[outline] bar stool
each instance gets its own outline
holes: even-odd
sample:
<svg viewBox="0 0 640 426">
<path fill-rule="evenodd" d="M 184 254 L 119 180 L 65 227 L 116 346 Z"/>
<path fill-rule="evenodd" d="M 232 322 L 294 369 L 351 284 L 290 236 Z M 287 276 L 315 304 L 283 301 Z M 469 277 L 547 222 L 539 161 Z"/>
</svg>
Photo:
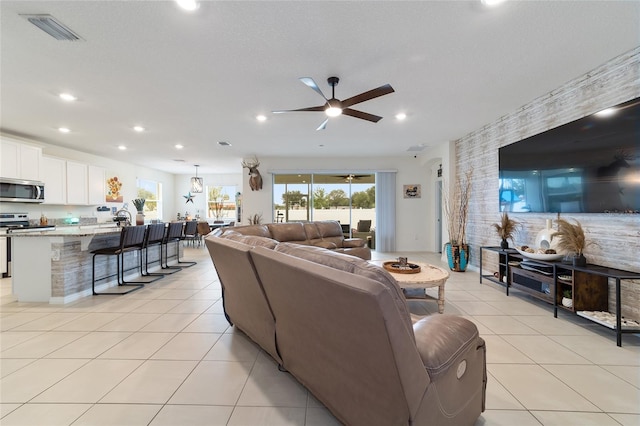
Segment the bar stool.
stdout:
<svg viewBox="0 0 640 426">
<path fill-rule="evenodd" d="M 189 221 L 185 223 L 183 235 L 182 235 L 181 239 L 194 247 L 195 247 L 195 243 L 198 238 L 197 221 Z"/>
<path fill-rule="evenodd" d="M 118 246 L 99 249 L 92 251 L 93 256 L 92 261 L 92 291 L 94 295 L 121 295 L 129 293 L 142 287 L 149 281 L 125 281 L 124 276 L 124 254 L 128 252 L 141 251 L 146 231 L 146 226 L 143 225 L 139 226 L 126 226 L 122 228 L 120 242 Z M 117 272 L 117 282 L 119 287 L 126 286 L 134 287 L 122 292 L 104 292 L 98 293 L 95 289 L 95 262 L 96 256 L 116 256 Z"/>
<path fill-rule="evenodd" d="M 148 282 L 152 282 L 165 276 L 164 275 L 178 272 L 176 269 L 171 272 L 164 273 L 152 273 L 148 271 L 148 250 L 150 246 L 160 246 L 160 250 L 162 250 L 161 245 L 164 239 L 166 225 L 163 223 L 158 224 L 151 224 L 147 226 L 147 228 L 143 245 L 145 261 L 144 262 L 144 268 L 142 268 L 142 256 L 140 257 L 142 274 L 144 276 L 159 276 L 154 280 Z M 162 253 L 160 253 L 160 260 L 162 265 L 162 258 L 161 260 Z"/>
<path fill-rule="evenodd" d="M 194 265 L 198 262 L 181 262 L 179 256 L 179 245 L 184 236 L 184 222 L 171 222 L 166 231 L 162 247 L 164 248 L 164 264 L 162 265 L 163 269 L 180 269 L 183 267 L 189 267 Z M 181 266 L 168 266 L 168 245 L 172 242 L 176 242 L 176 249 L 177 265 L 183 265 Z"/>
</svg>

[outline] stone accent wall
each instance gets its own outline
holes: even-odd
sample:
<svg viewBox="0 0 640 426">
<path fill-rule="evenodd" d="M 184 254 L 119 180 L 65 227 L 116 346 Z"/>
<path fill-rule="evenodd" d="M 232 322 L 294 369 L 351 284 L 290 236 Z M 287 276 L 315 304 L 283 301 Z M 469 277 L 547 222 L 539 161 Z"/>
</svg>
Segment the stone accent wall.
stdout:
<svg viewBox="0 0 640 426">
<path fill-rule="evenodd" d="M 498 200 L 498 148 L 537 134 L 606 108 L 640 96 L 640 46 L 606 63 L 594 70 L 529 103 L 518 110 L 456 141 L 456 170 L 459 177 L 468 169 L 473 168 L 472 194 L 467 232 L 472 265 L 478 267 L 479 247 L 489 245 L 498 246 L 500 241 L 491 225 L 499 221 Z M 585 250 L 585 255 L 591 263 L 640 273 L 640 215 L 624 214 L 565 214 L 563 218 L 577 219 L 585 229 L 587 239 L 597 242 L 598 246 L 592 246 Z M 545 219 L 556 219 L 556 214 L 546 213 L 510 213 L 510 217 L 522 223 L 524 227 L 517 237 L 516 244 L 531 244 L 539 230 L 545 228 Z M 625 281 L 622 287 L 622 315 L 640 321 L 640 281 Z M 497 257 L 487 255 L 484 267 L 488 272 L 497 271 Z M 609 311 L 615 310 L 615 287 L 610 282 L 609 301 Z"/>
</svg>

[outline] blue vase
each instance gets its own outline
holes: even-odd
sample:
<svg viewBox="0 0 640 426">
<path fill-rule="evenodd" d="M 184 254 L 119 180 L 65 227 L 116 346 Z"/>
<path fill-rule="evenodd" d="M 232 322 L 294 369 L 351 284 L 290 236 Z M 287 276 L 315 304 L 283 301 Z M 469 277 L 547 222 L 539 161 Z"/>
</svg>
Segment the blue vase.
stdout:
<svg viewBox="0 0 640 426">
<path fill-rule="evenodd" d="M 445 250 L 449 266 L 452 271 L 461 272 L 465 271 L 468 263 L 469 257 L 469 248 L 467 244 L 459 245 L 453 245 L 453 247 L 451 243 L 445 243 Z"/>
</svg>

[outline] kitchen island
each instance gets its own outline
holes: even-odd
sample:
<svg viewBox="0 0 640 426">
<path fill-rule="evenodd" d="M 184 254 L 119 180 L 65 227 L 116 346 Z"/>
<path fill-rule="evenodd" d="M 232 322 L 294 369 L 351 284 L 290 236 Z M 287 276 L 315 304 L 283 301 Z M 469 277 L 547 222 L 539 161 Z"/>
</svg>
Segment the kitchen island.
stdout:
<svg viewBox="0 0 640 426">
<path fill-rule="evenodd" d="M 62 304 L 71 302 L 83 297 L 92 295 L 92 250 L 119 245 L 121 229 L 113 225 L 107 225 L 96 225 L 67 226 L 41 232 L 11 233 L 12 259 L 12 291 L 18 302 L 46 302 L 54 304 Z M 116 285 L 116 256 L 97 256 L 96 261 L 96 289 L 102 290 L 110 286 Z M 139 273 L 140 252 L 134 252 L 125 254 L 125 273 Z M 160 267 L 160 246 L 156 245 L 148 249 L 149 266 Z M 176 258 L 176 244 L 169 244 L 167 256 Z"/>
</svg>

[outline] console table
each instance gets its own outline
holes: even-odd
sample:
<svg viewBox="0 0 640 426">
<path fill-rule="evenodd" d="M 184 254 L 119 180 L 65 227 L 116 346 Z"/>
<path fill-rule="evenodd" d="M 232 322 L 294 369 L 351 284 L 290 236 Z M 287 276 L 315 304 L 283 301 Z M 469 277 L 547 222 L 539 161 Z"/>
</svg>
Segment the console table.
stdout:
<svg viewBox="0 0 640 426">
<path fill-rule="evenodd" d="M 557 261 L 552 261 L 533 260 L 537 263 L 547 267 L 547 271 L 541 272 L 523 269 L 518 266 L 511 266 L 510 262 L 520 262 L 526 258 L 513 249 L 503 249 L 499 247 L 483 246 L 480 250 L 479 262 L 480 282 L 484 279 L 505 286 L 507 296 L 511 287 L 515 288 L 554 306 L 554 317 L 557 317 L 558 306 L 564 309 L 616 331 L 617 346 L 621 346 L 623 333 L 640 333 L 640 327 L 628 327 L 622 325 L 621 302 L 621 280 L 640 280 L 640 273 L 631 272 L 597 265 L 575 266 Z M 616 321 L 614 327 L 584 314 L 585 311 L 608 311 L 608 281 L 609 277 L 615 280 L 616 301 L 615 314 Z M 498 276 L 483 274 L 483 251 L 494 252 L 498 254 Z M 572 293 L 573 307 L 567 307 L 557 304 L 562 297 L 563 289 L 571 288 Z"/>
</svg>

